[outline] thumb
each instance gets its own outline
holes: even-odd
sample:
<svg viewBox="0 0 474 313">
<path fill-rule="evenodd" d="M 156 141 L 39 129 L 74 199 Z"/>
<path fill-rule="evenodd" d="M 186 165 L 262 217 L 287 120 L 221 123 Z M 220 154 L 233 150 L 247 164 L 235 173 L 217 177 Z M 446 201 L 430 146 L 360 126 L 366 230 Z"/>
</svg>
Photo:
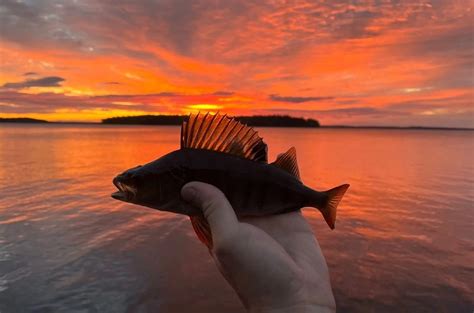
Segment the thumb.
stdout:
<svg viewBox="0 0 474 313">
<path fill-rule="evenodd" d="M 238 224 L 238 220 L 234 211 L 224 194 L 219 189 L 212 185 L 200 182 L 191 182 L 182 187 L 181 194 L 184 200 L 201 209 L 203 214 L 210 226 L 214 241 L 219 241 L 232 235 L 237 230 Z"/>
</svg>

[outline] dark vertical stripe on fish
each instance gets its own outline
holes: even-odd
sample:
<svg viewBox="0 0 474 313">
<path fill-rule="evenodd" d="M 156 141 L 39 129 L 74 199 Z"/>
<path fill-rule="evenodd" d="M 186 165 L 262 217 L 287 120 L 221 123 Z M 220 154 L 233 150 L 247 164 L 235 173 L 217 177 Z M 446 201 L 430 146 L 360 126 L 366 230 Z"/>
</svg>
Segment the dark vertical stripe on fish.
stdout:
<svg viewBox="0 0 474 313">
<path fill-rule="evenodd" d="M 222 173 L 219 175 L 217 175 L 217 187 L 227 196 L 225 197 L 229 197 L 229 190 L 230 192 L 229 184 L 229 180 L 226 174 L 227 173 Z"/>
<path fill-rule="evenodd" d="M 260 186 L 259 191 L 257 195 L 257 204 L 256 208 L 259 213 L 263 215 L 264 207 L 269 190 L 269 185 L 266 183 L 261 183 Z"/>
<path fill-rule="evenodd" d="M 242 196 L 240 192 L 240 180 L 230 179 L 227 180 L 231 182 L 229 183 L 231 186 L 229 193 L 229 201 L 232 205 L 234 207 L 240 207 L 240 203 Z"/>
<path fill-rule="evenodd" d="M 244 212 L 248 210 L 249 203 L 251 192 L 249 181 L 243 178 L 240 189 L 241 190 L 240 195 L 241 195 L 240 208 L 243 209 Z"/>
<path fill-rule="evenodd" d="M 248 214 L 248 213 L 252 212 L 253 208 L 254 210 L 257 204 L 256 193 L 257 195 L 255 182 L 252 180 L 248 180 L 247 191 L 245 197 L 246 197 L 245 206 L 241 207 L 243 208 L 242 215 Z"/>
<path fill-rule="evenodd" d="M 285 190 L 281 190 L 278 192 L 279 196 L 280 203 L 285 204 L 289 203 L 291 201 L 291 197 L 287 189 L 283 189 Z"/>
</svg>

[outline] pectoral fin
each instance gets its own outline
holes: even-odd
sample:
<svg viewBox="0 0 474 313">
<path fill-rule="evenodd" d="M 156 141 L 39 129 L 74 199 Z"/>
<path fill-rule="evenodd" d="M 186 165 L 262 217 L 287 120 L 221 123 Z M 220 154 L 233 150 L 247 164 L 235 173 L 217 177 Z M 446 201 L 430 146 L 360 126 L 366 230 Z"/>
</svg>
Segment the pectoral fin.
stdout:
<svg viewBox="0 0 474 313">
<path fill-rule="evenodd" d="M 190 216 L 190 219 L 194 230 L 196 234 L 200 241 L 206 245 L 209 249 L 212 249 L 213 244 L 212 240 L 212 236 L 211 232 L 210 227 L 206 219 L 201 215 L 198 215 L 194 216 Z"/>
</svg>

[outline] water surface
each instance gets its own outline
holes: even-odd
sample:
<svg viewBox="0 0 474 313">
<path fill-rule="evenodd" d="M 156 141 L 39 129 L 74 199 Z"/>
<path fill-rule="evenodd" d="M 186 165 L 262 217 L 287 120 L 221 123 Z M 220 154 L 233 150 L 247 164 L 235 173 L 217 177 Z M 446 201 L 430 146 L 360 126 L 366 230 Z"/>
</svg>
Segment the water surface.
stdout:
<svg viewBox="0 0 474 313">
<path fill-rule="evenodd" d="M 124 169 L 150 161 L 178 147 L 179 128 L 160 126 L 40 125 L 4 124 L 0 126 L 0 309 L 1 313 L 18 312 L 244 312 L 238 298 L 217 271 L 205 248 L 197 241 L 187 218 L 119 202 L 110 198 L 112 177 Z M 296 146 L 302 179 L 309 186 L 322 190 L 347 182 L 352 185 L 340 206 L 336 231 L 329 230 L 319 213 L 311 209 L 304 210 L 322 247 L 328 263 L 339 312 L 473 312 L 474 250 L 473 226 L 474 176 L 474 132 L 465 131 L 316 129 L 260 128 L 259 132 L 269 145 L 270 160 L 291 146 Z"/>
</svg>

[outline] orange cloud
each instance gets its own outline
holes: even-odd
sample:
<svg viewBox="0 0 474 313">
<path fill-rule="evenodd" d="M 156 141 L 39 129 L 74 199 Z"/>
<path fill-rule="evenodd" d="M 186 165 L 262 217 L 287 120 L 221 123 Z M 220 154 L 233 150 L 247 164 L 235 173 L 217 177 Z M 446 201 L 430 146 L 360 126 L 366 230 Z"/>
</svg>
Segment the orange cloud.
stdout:
<svg viewBox="0 0 474 313">
<path fill-rule="evenodd" d="M 255 3 L 225 1 L 217 4 L 201 0 L 191 6 L 186 2 L 174 1 L 117 3 L 112 1 L 88 2 L 57 1 L 0 3 L 0 116 L 28 116 L 56 120 L 79 120 L 96 121 L 109 116 L 160 113 L 182 113 L 194 110 L 219 110 L 235 114 L 291 114 L 319 119 L 324 124 L 358 124 L 459 126 L 474 127 L 473 88 L 472 4 L 453 1 L 440 1 L 435 4 L 412 2 L 374 4 L 366 0 L 358 3 L 301 1 L 290 4 L 263 1 Z"/>
</svg>

